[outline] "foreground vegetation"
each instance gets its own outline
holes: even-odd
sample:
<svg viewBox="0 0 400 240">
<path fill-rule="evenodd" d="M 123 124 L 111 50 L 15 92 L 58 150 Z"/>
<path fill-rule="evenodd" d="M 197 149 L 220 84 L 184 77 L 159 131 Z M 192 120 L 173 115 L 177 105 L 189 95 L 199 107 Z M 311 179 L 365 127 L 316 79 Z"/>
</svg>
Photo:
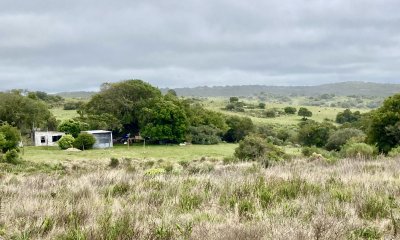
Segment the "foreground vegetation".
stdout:
<svg viewBox="0 0 400 240">
<path fill-rule="evenodd" d="M 11 239 L 377 239 L 398 237 L 399 211 L 399 183 L 400 159 L 380 159 L 368 161 L 361 159 L 344 159 L 332 164 L 323 160 L 299 159 L 275 164 L 266 169 L 256 162 L 230 163 L 228 157 L 223 161 L 212 158 L 202 158 L 191 161 L 150 161 L 127 158 L 114 158 L 107 161 L 94 161 L 89 164 L 76 160 L 76 166 L 63 161 L 60 168 L 47 174 L 33 173 L 18 175 L 2 172 L 0 179 L 0 238 Z"/>
</svg>

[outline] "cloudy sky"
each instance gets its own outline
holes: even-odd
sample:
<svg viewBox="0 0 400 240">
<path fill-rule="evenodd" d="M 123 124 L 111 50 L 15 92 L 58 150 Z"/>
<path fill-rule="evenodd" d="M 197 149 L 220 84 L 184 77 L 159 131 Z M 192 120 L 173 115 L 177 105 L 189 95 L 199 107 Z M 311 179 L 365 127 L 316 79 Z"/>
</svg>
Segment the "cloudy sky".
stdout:
<svg viewBox="0 0 400 240">
<path fill-rule="evenodd" d="M 255 84 L 278 85 L 310 85 L 342 81 L 366 81 L 400 83 L 400 0 L 272 0 L 145 0 L 141 1 L 127 0 L 0 0 L 0 90 L 19 88 L 53 92 L 83 90 L 96 90 L 101 83 L 135 78 L 142 79 L 160 87 L 170 87 Z"/>
</svg>

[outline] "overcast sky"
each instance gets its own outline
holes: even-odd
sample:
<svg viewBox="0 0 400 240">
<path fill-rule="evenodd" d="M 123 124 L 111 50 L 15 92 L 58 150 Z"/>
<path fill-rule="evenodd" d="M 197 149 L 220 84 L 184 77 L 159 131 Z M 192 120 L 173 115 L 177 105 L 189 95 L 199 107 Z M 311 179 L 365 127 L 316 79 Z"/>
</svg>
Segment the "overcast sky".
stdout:
<svg viewBox="0 0 400 240">
<path fill-rule="evenodd" d="M 366 81 L 400 83 L 400 0 L 226 0 L 139 0 L 0 0 L 0 90 L 19 88 L 53 92 L 83 90 L 95 90 L 103 83 L 135 78 L 144 80 L 159 87 L 169 87 L 258 84 L 273 85 L 310 85 L 342 81 Z"/>
</svg>

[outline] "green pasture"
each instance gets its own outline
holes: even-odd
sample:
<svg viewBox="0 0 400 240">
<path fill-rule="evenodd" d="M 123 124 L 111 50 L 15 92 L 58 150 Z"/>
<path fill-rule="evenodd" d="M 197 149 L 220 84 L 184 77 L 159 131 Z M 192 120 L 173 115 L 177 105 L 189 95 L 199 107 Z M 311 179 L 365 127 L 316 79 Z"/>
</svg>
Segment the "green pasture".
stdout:
<svg viewBox="0 0 400 240">
<path fill-rule="evenodd" d="M 203 157 L 216 158 L 221 159 L 227 156 L 232 156 L 237 145 L 238 144 L 228 144 L 223 143 L 216 145 L 189 145 L 185 146 L 173 145 L 149 145 L 145 146 L 137 144 L 129 146 L 125 145 L 117 145 L 109 149 L 95 149 L 77 152 L 73 152 L 61 150 L 57 147 L 25 147 L 22 156 L 24 160 L 35 162 L 52 163 L 56 163 L 66 161 L 82 161 L 80 160 L 97 161 L 108 160 L 112 157 L 119 158 L 146 159 L 159 160 L 159 159 L 175 161 L 199 159 Z"/>
<path fill-rule="evenodd" d="M 53 113 L 52 114 L 57 118 L 55 119 L 62 121 L 74 118 L 79 116 L 76 110 L 65 110 L 61 107 L 56 107 L 58 108 L 53 108 L 49 110 Z"/>
<path fill-rule="evenodd" d="M 278 116 L 274 118 L 265 118 L 249 116 L 248 113 L 249 109 L 244 112 L 233 112 L 222 109 L 228 104 L 229 100 L 228 98 L 209 98 L 203 101 L 204 107 L 208 108 L 208 109 L 224 113 L 224 114 L 238 116 L 247 117 L 251 118 L 254 123 L 258 125 L 265 124 L 271 124 L 292 125 L 297 124 L 301 121 L 302 117 L 297 115 L 297 113 L 293 115 L 284 115 Z M 266 105 L 265 109 L 269 109 L 274 108 L 282 109 L 288 106 L 292 106 L 298 109 L 301 107 L 304 107 L 310 110 L 313 114 L 313 116 L 308 118 L 318 122 L 322 122 L 325 120 L 335 121 L 336 116 L 339 112 L 343 112 L 346 108 L 332 107 L 306 106 L 296 104 L 302 100 L 299 98 L 293 98 L 293 104 L 278 103 L 270 102 L 266 102 L 265 101 Z M 260 101 L 250 100 L 243 100 L 247 103 L 256 104 L 260 103 Z M 352 109 L 353 112 L 357 110 L 363 113 L 371 110 L 367 109 L 356 109 Z M 263 111 L 259 110 L 255 109 L 257 111 Z"/>
</svg>

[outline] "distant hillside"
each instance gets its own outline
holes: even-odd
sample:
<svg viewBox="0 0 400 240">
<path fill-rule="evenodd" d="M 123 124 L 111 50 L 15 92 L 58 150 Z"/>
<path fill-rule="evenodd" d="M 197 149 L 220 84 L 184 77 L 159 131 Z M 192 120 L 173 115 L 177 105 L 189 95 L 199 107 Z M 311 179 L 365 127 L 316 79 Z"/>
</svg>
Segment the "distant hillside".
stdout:
<svg viewBox="0 0 400 240">
<path fill-rule="evenodd" d="M 54 95 L 62 96 L 60 97 L 67 98 L 76 98 L 87 99 L 97 93 L 95 92 L 81 91 L 78 91 L 74 92 L 65 92 L 57 93 Z"/>
<path fill-rule="evenodd" d="M 326 93 L 341 96 L 355 95 L 378 96 L 386 97 L 400 92 L 400 84 L 387 84 L 364 82 L 342 82 L 338 83 L 326 84 L 314 86 L 276 86 L 254 85 L 230 86 L 201 87 L 189 88 L 178 88 L 174 89 L 179 96 L 209 97 L 226 96 L 251 96 L 256 95 L 262 92 L 271 94 L 287 96 L 290 95 L 297 95 L 312 96 Z M 164 93 L 167 89 L 162 89 Z"/>
</svg>

